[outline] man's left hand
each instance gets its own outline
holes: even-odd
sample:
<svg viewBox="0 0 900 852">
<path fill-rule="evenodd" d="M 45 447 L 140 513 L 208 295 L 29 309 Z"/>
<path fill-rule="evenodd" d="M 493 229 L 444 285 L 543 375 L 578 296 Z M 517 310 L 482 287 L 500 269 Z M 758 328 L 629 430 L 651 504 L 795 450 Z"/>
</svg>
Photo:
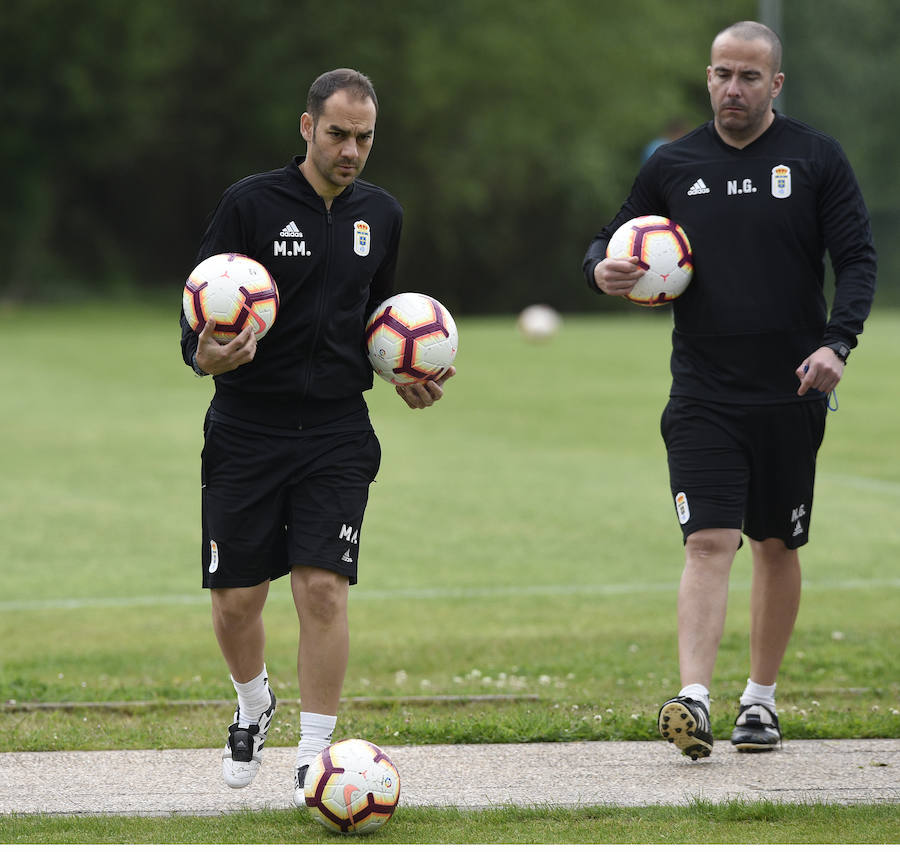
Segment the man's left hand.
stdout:
<svg viewBox="0 0 900 852">
<path fill-rule="evenodd" d="M 794 371 L 800 380 L 800 385 L 797 391 L 798 395 L 803 396 L 812 388 L 828 394 L 834 390 L 841 379 L 844 368 L 844 363 L 830 347 L 821 347 L 813 353 Z"/>
<path fill-rule="evenodd" d="M 443 386 L 446 380 L 454 376 L 456 372 L 456 368 L 451 365 L 440 378 L 422 383 L 413 383 L 395 386 L 397 394 L 402 398 L 411 409 L 423 409 L 432 405 L 443 396 Z"/>
</svg>

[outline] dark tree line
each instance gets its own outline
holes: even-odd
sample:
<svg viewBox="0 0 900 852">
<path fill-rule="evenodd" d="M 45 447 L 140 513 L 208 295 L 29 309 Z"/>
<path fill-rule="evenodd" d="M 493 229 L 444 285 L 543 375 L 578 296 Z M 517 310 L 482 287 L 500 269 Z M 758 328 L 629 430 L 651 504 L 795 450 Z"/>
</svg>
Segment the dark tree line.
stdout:
<svg viewBox="0 0 900 852">
<path fill-rule="evenodd" d="M 324 69 L 347 65 L 370 74 L 381 98 L 376 145 L 364 176 L 392 190 L 407 210 L 399 282 L 407 289 L 428 289 L 458 312 L 513 311 L 530 302 L 547 301 L 563 310 L 596 309 L 602 304 L 580 282 L 580 260 L 590 235 L 614 213 L 633 180 L 643 146 L 675 115 L 695 125 L 709 116 L 705 71 L 712 34 L 729 23 L 758 14 L 753 0 L 635 0 L 631 4 L 605 0 L 426 0 L 312 3 L 301 0 L 131 0 L 5 0 L 0 18 L 2 201 L 0 205 L 0 243 L 8 259 L 0 299 L 54 298 L 98 291 L 131 293 L 138 289 L 180 288 L 206 221 L 224 187 L 247 174 L 276 167 L 303 150 L 296 128 L 309 82 Z M 788 111 L 838 136 L 854 161 L 873 210 L 884 266 L 896 265 L 888 232 L 898 221 L 898 166 L 892 138 L 898 120 L 884 105 L 896 101 L 898 25 L 890 0 L 793 0 L 784 11 Z"/>
</svg>

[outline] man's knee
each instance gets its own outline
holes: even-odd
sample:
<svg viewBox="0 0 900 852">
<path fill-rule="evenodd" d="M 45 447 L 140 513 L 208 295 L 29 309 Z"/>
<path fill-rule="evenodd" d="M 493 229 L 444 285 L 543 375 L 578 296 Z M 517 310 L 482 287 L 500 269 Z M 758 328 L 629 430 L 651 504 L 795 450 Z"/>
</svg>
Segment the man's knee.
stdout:
<svg viewBox="0 0 900 852">
<path fill-rule="evenodd" d="M 725 558 L 732 559 L 736 553 L 740 542 L 740 531 L 735 529 L 705 529 L 695 531 L 688 536 L 685 545 L 686 553 L 689 559 L 704 560 L 702 561 Z"/>
<path fill-rule="evenodd" d="M 348 578 L 331 571 L 307 566 L 293 566 L 291 574 L 295 601 L 299 614 L 323 622 L 330 622 L 345 616 L 349 585 Z"/>
<path fill-rule="evenodd" d="M 247 588 L 224 588 L 211 590 L 211 601 L 213 616 L 220 624 L 229 627 L 237 627 L 255 621 L 261 614 L 267 596 L 268 582 L 259 586 Z"/>
</svg>

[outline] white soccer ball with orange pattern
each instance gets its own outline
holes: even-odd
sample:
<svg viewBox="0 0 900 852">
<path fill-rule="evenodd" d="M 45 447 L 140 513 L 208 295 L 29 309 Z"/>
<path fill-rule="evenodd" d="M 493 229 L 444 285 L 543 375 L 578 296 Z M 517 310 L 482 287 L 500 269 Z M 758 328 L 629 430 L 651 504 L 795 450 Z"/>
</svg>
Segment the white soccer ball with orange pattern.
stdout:
<svg viewBox="0 0 900 852">
<path fill-rule="evenodd" d="M 368 358 L 375 372 L 386 381 L 398 385 L 439 379 L 453 363 L 458 349 L 458 334 L 455 322 L 449 311 L 437 300 L 424 294 L 407 292 L 389 298 L 375 309 L 366 324 L 366 343 Z"/>
<path fill-rule="evenodd" d="M 200 333 L 209 319 L 217 320 L 212 335 L 219 343 L 228 343 L 249 324 L 258 341 L 269 331 L 277 316 L 279 305 L 279 293 L 274 279 L 262 264 L 242 254 L 227 253 L 214 255 L 200 262 L 189 275 L 183 291 L 183 308 L 185 316 L 193 330 Z"/>
<path fill-rule="evenodd" d="M 654 307 L 670 302 L 682 294 L 690 283 L 693 273 L 693 255 L 687 235 L 682 227 L 666 217 L 654 215 L 648 215 L 631 219 L 619 227 L 609 241 L 606 254 L 611 258 L 629 258 L 635 256 L 639 258 L 638 264 L 646 271 L 625 298 L 640 305 Z"/>
<path fill-rule="evenodd" d="M 400 793 L 400 777 L 396 767 L 381 748 L 363 739 L 345 739 L 333 744 L 320 752 L 310 764 L 305 778 L 304 791 L 306 805 L 313 818 L 331 831 L 347 834 L 367 834 L 373 832 L 388 822 L 397 807 Z"/>
</svg>

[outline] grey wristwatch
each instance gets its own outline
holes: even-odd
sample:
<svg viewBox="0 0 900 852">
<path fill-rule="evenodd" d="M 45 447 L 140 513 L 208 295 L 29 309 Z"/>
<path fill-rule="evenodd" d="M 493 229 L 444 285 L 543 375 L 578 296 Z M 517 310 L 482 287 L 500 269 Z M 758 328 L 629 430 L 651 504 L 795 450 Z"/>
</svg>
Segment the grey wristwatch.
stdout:
<svg viewBox="0 0 900 852">
<path fill-rule="evenodd" d="M 197 376 L 204 377 L 210 375 L 198 366 L 196 351 L 192 356 L 191 360 L 191 364 L 194 371 Z"/>
<path fill-rule="evenodd" d="M 834 352 L 845 365 L 851 350 L 847 344 L 842 342 L 836 342 L 832 343 L 824 344 Z"/>
</svg>

